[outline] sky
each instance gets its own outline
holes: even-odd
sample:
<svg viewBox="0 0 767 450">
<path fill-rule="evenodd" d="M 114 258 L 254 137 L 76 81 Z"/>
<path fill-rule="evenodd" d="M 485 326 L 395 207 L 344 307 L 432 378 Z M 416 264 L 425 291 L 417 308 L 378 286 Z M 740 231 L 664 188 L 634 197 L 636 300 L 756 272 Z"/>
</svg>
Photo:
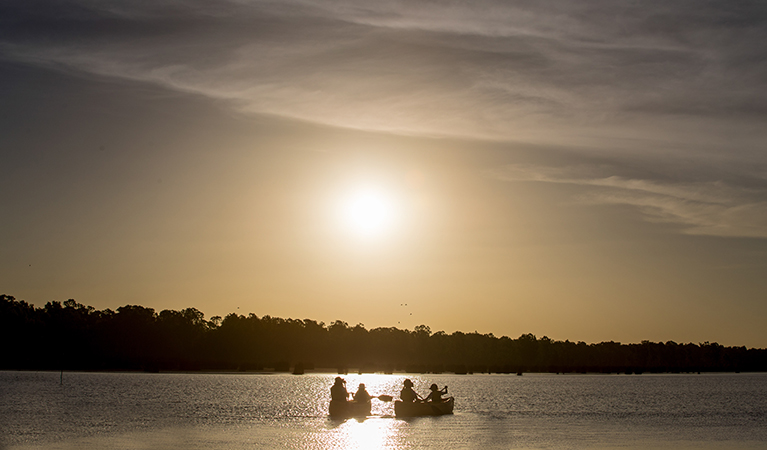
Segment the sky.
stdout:
<svg viewBox="0 0 767 450">
<path fill-rule="evenodd" d="M 102 310 L 135 303 L 160 310 L 196 307 L 208 317 L 233 313 L 412 329 L 422 323 L 432 330 L 474 332 L 514 337 L 527 333 L 570 341 L 667 341 L 767 347 L 767 48 L 767 5 L 762 1 L 581 1 L 179 0 L 4 0 L 0 6 L 0 290 L 37 306 L 70 298 Z"/>
</svg>

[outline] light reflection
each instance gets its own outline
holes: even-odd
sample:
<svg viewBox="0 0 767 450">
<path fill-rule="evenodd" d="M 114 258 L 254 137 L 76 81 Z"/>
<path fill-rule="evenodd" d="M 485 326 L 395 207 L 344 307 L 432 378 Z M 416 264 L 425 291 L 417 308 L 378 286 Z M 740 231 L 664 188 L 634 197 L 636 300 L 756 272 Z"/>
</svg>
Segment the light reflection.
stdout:
<svg viewBox="0 0 767 450">
<path fill-rule="evenodd" d="M 331 423 L 326 432 L 313 437 L 317 440 L 304 447 L 320 449 L 330 449 L 351 450 L 355 449 L 388 450 L 397 450 L 409 448 L 403 444 L 402 427 L 403 422 L 390 418 L 377 417 L 364 419 L 350 419 Z"/>
<path fill-rule="evenodd" d="M 346 448 L 354 448 L 377 449 L 391 448 L 390 444 L 392 427 L 387 425 L 392 421 L 378 420 L 371 420 L 373 419 L 360 422 L 354 421 L 347 422 L 346 433 L 348 443 Z"/>
<path fill-rule="evenodd" d="M 362 449 L 373 449 L 402 450 L 412 448 L 409 443 L 408 432 L 410 425 L 407 421 L 395 419 L 393 402 L 384 402 L 374 398 L 372 406 L 372 417 L 361 419 L 350 419 L 340 420 L 328 418 L 326 427 L 322 432 L 309 434 L 305 437 L 307 441 L 301 446 L 305 449 L 339 449 L 343 450 Z M 347 389 L 352 392 L 356 391 L 359 384 L 364 383 L 371 396 L 390 395 L 397 399 L 405 377 L 397 375 L 371 374 L 351 374 L 342 376 L 346 381 Z"/>
</svg>

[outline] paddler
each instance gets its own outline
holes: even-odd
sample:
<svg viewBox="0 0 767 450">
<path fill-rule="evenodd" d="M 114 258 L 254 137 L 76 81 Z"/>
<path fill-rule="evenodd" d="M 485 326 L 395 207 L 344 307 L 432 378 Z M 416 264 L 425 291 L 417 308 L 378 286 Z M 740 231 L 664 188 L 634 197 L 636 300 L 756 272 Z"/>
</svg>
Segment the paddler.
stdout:
<svg viewBox="0 0 767 450">
<path fill-rule="evenodd" d="M 403 402 L 410 403 L 414 402 L 417 400 L 422 400 L 418 394 L 413 390 L 413 382 L 409 379 L 404 379 L 404 386 L 400 393 L 400 398 Z"/>
<path fill-rule="evenodd" d="M 432 384 L 430 387 L 431 392 L 424 401 L 437 402 L 435 403 L 443 402 L 442 395 L 447 393 L 447 386 L 440 390 L 436 384 Z"/>
<path fill-rule="evenodd" d="M 371 398 L 370 394 L 366 391 L 366 387 L 364 383 L 360 383 L 357 391 L 353 394 L 353 398 L 355 402 L 362 403 L 370 402 Z"/>
<path fill-rule="evenodd" d="M 338 402 L 346 402 L 348 398 L 349 394 L 346 388 L 344 379 L 340 377 L 336 377 L 334 385 L 331 388 L 331 401 Z"/>
</svg>

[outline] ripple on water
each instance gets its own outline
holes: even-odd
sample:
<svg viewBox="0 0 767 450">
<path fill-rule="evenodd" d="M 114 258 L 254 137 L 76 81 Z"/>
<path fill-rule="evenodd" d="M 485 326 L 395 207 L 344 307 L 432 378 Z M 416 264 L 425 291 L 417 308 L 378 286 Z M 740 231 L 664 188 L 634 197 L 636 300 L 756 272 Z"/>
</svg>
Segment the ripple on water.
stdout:
<svg viewBox="0 0 767 450">
<path fill-rule="evenodd" d="M 431 382 L 447 386 L 456 399 L 456 415 L 432 418 L 394 419 L 392 403 L 374 401 L 372 419 L 336 421 L 327 418 L 329 389 L 336 375 L 176 374 L 65 373 L 63 385 L 59 383 L 59 373 L 0 372 L 0 448 L 86 448 L 161 448 L 209 449 L 272 448 L 298 449 L 535 448 L 567 449 L 572 448 L 767 448 L 767 374 L 663 375 L 527 375 L 523 377 L 496 375 L 410 375 L 418 392 L 426 393 Z M 353 391 L 361 381 L 372 395 L 397 395 L 405 375 L 346 375 L 348 389 Z"/>
</svg>

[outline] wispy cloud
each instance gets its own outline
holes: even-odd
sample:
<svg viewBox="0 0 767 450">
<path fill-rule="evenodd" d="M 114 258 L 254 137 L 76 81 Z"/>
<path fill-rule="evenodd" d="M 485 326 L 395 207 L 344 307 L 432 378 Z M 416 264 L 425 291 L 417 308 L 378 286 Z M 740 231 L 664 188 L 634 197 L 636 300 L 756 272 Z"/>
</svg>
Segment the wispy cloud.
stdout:
<svg viewBox="0 0 767 450">
<path fill-rule="evenodd" d="M 683 233 L 694 235 L 767 238 L 767 188 L 733 186 L 721 181 L 701 182 L 680 182 L 625 178 L 618 176 L 597 176 L 598 169 L 586 166 L 576 167 L 548 167 L 525 164 L 512 164 L 490 171 L 492 177 L 508 181 L 527 181 L 564 184 L 593 187 L 591 191 L 580 196 L 582 201 L 598 204 L 629 205 L 638 208 L 648 221 L 672 223 L 680 225 Z"/>
<path fill-rule="evenodd" d="M 262 0 L 177 0 L 133 1 L 69 0 L 51 3 L 10 0 L 0 4 L 0 59 L 156 84 L 230 103 L 241 111 L 275 115 L 343 127 L 400 133 L 553 143 L 605 152 L 630 152 L 648 160 L 661 161 L 670 152 L 683 150 L 693 157 L 751 161 L 756 166 L 767 164 L 762 146 L 767 138 L 767 46 L 767 9 L 759 2 L 631 2 L 591 1 L 513 2 L 485 0 L 469 4 L 454 2 Z M 577 175 L 568 170 L 506 166 L 498 176 L 511 179 L 593 186 L 590 202 L 634 205 L 649 219 L 681 224 L 688 234 L 767 237 L 765 190 L 738 189 L 739 183 L 657 180 L 594 173 Z"/>
<path fill-rule="evenodd" d="M 758 44 L 767 40 L 767 13 L 759 2 L 656 2 L 637 4 L 600 1 L 510 2 L 490 0 L 471 3 L 441 2 L 308 1 L 197 0 L 119 1 L 72 0 L 52 3 L 9 0 L 0 7 L 0 56 L 7 59 L 72 68 L 99 75 L 148 82 L 227 101 L 246 111 L 285 116 L 339 126 L 408 133 L 523 140 L 571 142 L 584 133 L 608 133 L 611 127 L 652 132 L 652 123 L 665 123 L 675 116 L 704 116 L 723 121 L 764 120 L 767 109 L 767 49 Z"/>
</svg>

